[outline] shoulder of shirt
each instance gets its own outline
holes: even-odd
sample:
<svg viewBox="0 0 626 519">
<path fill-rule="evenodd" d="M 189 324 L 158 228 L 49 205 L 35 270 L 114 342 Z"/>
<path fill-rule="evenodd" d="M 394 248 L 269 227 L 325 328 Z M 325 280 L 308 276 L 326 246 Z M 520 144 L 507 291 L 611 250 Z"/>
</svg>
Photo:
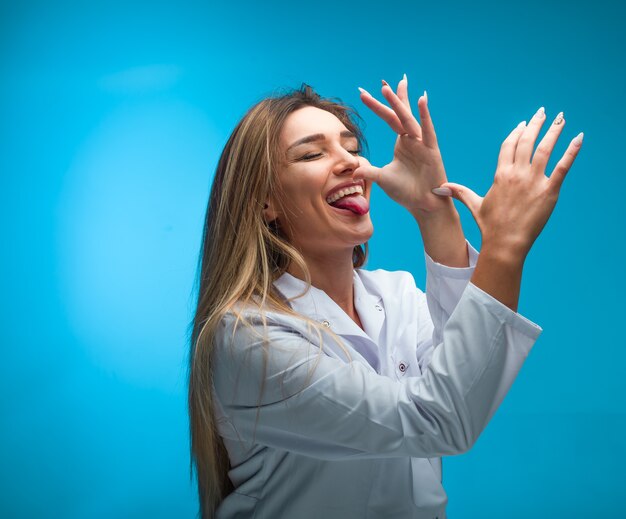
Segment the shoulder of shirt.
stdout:
<svg viewBox="0 0 626 519">
<path fill-rule="evenodd" d="M 279 311 L 267 309 L 262 310 L 258 307 L 253 305 L 236 305 L 234 309 L 229 311 L 224 314 L 218 327 L 218 333 L 233 333 L 242 332 L 245 334 L 260 334 L 265 335 L 283 331 L 294 332 L 303 335 L 310 333 L 310 326 L 304 317 L 300 317 L 296 315 L 290 315 Z"/>
</svg>

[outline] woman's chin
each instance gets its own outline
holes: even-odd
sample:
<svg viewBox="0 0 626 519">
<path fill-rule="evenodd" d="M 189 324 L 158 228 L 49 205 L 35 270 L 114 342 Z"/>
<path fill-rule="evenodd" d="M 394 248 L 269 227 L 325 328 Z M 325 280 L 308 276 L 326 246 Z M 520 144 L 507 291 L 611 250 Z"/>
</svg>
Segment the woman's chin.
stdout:
<svg viewBox="0 0 626 519">
<path fill-rule="evenodd" d="M 374 230 L 373 224 L 369 218 L 366 219 L 358 229 L 354 229 L 355 235 L 353 241 L 355 246 L 363 244 L 371 239 L 373 234 Z"/>
</svg>

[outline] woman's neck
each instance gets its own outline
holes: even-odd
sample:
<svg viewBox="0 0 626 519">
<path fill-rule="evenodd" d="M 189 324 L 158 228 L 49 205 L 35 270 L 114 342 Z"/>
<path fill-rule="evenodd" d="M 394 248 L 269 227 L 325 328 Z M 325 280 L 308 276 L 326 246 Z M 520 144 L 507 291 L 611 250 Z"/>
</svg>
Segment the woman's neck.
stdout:
<svg viewBox="0 0 626 519">
<path fill-rule="evenodd" d="M 329 255 L 303 254 L 305 261 L 310 273 L 312 286 L 323 291 L 351 318 L 362 328 L 361 322 L 354 306 L 354 284 L 353 280 L 354 270 L 352 259 L 352 251 L 349 255 L 345 254 Z M 304 279 L 304 273 L 292 264 L 288 269 L 289 274 L 300 279 Z"/>
</svg>

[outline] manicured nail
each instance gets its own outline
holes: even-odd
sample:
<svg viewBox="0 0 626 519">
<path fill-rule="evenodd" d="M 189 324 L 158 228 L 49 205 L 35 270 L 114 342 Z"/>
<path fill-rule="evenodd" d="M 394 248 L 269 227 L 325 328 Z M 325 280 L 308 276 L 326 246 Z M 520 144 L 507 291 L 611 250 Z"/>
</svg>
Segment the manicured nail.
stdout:
<svg viewBox="0 0 626 519">
<path fill-rule="evenodd" d="M 563 113 L 564 112 L 560 112 L 555 119 L 553 123 L 554 125 L 558 125 L 562 124 L 564 120 Z"/>
<path fill-rule="evenodd" d="M 403 79 L 404 81 L 408 81 L 406 73 L 403 74 Z"/>
<path fill-rule="evenodd" d="M 426 101 L 427 102 L 428 102 L 428 98 L 427 91 L 425 90 L 423 95 Z"/>
<path fill-rule="evenodd" d="M 364 89 L 360 87 L 358 87 L 359 91 L 363 94 L 365 94 L 371 96 L 371 94 Z"/>
<path fill-rule="evenodd" d="M 451 196 L 452 192 L 450 188 L 444 187 L 436 187 L 438 188 L 434 188 L 431 190 L 434 194 L 442 196 Z"/>
<path fill-rule="evenodd" d="M 520 122 L 516 128 L 517 129 L 525 128 L 526 126 L 526 121 L 521 121 L 523 122 Z"/>
<path fill-rule="evenodd" d="M 545 114 L 545 110 L 544 107 L 540 107 L 536 113 L 534 117 L 541 118 Z"/>
<path fill-rule="evenodd" d="M 583 139 L 584 135 L 583 132 L 580 132 L 573 140 L 573 144 L 576 146 L 581 146 L 582 144 Z"/>
<path fill-rule="evenodd" d="M 389 86 L 387 82 L 383 79 L 382 82 L 383 86 Z"/>
</svg>

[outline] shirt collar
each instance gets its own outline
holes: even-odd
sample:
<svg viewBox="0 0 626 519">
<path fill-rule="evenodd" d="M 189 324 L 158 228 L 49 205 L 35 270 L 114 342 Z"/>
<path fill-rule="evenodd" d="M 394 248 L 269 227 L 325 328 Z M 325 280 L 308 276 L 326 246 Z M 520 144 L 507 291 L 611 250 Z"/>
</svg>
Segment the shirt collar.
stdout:
<svg viewBox="0 0 626 519">
<path fill-rule="evenodd" d="M 293 310 L 330 327 L 335 334 L 358 336 L 377 342 L 384 317 L 384 313 L 379 305 L 380 299 L 377 295 L 368 293 L 359 275 L 359 271 L 356 268 L 353 272 L 355 306 L 366 332 L 362 330 L 324 291 L 312 286 L 307 289 L 307 283 L 286 272 L 274 282 L 275 286 L 285 297 Z"/>
</svg>

